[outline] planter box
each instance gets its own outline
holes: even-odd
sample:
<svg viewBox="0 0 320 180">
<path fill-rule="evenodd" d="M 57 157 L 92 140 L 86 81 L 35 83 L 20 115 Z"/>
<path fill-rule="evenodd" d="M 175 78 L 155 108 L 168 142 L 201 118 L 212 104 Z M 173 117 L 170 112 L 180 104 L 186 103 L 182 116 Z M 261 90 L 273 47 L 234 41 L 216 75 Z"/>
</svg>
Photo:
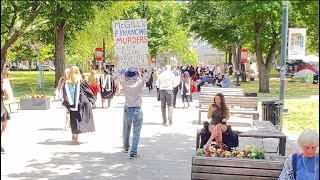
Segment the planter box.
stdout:
<svg viewBox="0 0 320 180">
<path fill-rule="evenodd" d="M 255 159 L 228 158 L 211 157 L 193 156 L 192 160 L 191 175 L 191 179 L 204 179 L 227 180 L 243 180 L 254 179 L 277 180 L 280 174 L 283 167 L 284 162 L 280 161 L 261 160 Z"/>
<path fill-rule="evenodd" d="M 35 98 L 31 99 L 20 99 L 20 110 L 46 110 L 50 108 L 50 98 Z"/>
</svg>

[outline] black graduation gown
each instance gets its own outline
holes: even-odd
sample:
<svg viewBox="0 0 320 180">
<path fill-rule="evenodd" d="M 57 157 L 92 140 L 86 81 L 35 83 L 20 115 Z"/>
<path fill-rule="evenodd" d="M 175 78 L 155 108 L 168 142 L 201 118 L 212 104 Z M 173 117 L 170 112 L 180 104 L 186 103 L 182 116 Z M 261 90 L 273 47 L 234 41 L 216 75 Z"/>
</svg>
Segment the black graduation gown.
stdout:
<svg viewBox="0 0 320 180">
<path fill-rule="evenodd" d="M 7 120 L 10 120 L 10 116 L 5 106 L 3 99 L 4 93 L 2 89 L 1 91 L 1 121 L 4 122 Z"/>
<path fill-rule="evenodd" d="M 103 78 L 102 80 L 103 76 L 105 79 L 106 77 L 105 73 L 104 75 L 101 75 L 99 80 L 100 82 L 100 94 L 102 99 L 111 99 L 113 98 L 113 94 L 115 90 L 115 86 L 114 79 L 112 75 L 110 75 L 110 82 L 111 80 L 110 86 L 111 84 L 110 90 L 108 90 L 109 88 L 108 89 L 109 84 L 107 82 L 106 85 L 103 87 L 102 88 L 103 84 Z"/>
<path fill-rule="evenodd" d="M 66 108 L 70 110 L 70 121 L 72 134 L 78 134 L 95 131 L 95 129 L 92 108 L 92 104 L 94 104 L 96 100 L 96 97 L 89 86 L 86 81 L 82 80 L 81 79 L 80 85 L 76 84 L 75 95 L 75 101 L 74 105 L 70 106 L 70 97 L 67 81 L 64 86 L 63 91 L 63 104 Z"/>
</svg>

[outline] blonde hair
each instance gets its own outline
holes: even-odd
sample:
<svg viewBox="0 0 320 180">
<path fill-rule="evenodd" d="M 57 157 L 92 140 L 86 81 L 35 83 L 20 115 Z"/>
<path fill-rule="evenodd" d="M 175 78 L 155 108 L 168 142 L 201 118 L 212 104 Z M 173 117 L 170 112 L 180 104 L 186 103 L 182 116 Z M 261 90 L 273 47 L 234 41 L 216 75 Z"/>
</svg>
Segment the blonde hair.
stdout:
<svg viewBox="0 0 320 180">
<path fill-rule="evenodd" d="M 68 76 L 69 83 L 74 85 L 75 84 L 79 82 L 80 82 L 80 81 L 82 78 L 82 76 L 81 76 L 79 68 L 76 66 L 72 66 L 70 69 L 69 78 Z"/>
<path fill-rule="evenodd" d="M 97 85 L 97 82 L 95 76 L 96 72 L 95 74 L 95 70 L 92 70 L 90 76 L 88 78 L 88 83 L 90 84 Z"/>
<path fill-rule="evenodd" d="M 302 146 L 307 145 L 315 146 L 318 147 L 319 145 L 319 137 L 317 133 L 314 130 L 308 129 L 304 131 L 300 134 L 300 135 L 298 139 L 298 143 L 302 149 Z"/>
</svg>

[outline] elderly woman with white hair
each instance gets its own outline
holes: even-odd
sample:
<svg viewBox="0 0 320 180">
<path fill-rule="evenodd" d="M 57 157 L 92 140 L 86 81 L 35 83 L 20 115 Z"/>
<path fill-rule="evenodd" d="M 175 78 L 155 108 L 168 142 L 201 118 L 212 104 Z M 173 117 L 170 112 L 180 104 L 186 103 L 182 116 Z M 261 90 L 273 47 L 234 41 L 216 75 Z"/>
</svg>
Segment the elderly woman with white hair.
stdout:
<svg viewBox="0 0 320 180">
<path fill-rule="evenodd" d="M 309 129 L 302 132 L 298 139 L 299 144 L 302 149 L 302 153 L 296 153 L 288 157 L 285 163 L 282 171 L 278 179 L 281 180 L 296 180 L 294 179 L 301 180 L 299 179 L 308 180 L 318 180 L 319 178 L 319 154 L 318 150 L 319 144 L 319 137 L 317 133 L 314 131 Z"/>
</svg>

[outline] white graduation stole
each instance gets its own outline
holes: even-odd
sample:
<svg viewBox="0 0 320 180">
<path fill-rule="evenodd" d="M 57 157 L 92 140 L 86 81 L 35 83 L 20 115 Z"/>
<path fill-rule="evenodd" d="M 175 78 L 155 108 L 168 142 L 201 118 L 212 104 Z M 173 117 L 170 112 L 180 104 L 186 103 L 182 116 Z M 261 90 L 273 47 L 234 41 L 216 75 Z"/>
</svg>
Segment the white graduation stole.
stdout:
<svg viewBox="0 0 320 180">
<path fill-rule="evenodd" d="M 188 77 L 188 83 L 184 83 L 186 82 L 182 81 L 181 91 L 181 95 L 183 95 L 184 87 L 183 83 L 184 84 L 185 84 L 187 90 L 186 95 L 190 95 L 190 80 Z"/>
<path fill-rule="evenodd" d="M 77 111 L 78 109 L 78 105 L 80 93 L 80 82 L 77 82 L 76 85 L 76 91 L 73 93 L 75 93 L 74 97 L 75 97 L 74 101 L 71 97 L 70 91 L 68 85 L 70 82 L 67 80 L 65 85 L 64 86 L 65 90 L 66 88 L 66 93 L 68 100 L 70 104 L 70 106 L 75 105 L 75 107 L 73 108 L 70 107 L 70 110 L 73 111 Z"/>
<path fill-rule="evenodd" d="M 103 89 L 106 88 L 107 82 L 108 84 L 108 86 L 106 91 L 111 91 L 111 75 L 103 75 L 102 78 L 102 87 Z"/>
</svg>

